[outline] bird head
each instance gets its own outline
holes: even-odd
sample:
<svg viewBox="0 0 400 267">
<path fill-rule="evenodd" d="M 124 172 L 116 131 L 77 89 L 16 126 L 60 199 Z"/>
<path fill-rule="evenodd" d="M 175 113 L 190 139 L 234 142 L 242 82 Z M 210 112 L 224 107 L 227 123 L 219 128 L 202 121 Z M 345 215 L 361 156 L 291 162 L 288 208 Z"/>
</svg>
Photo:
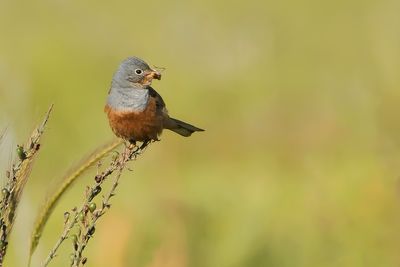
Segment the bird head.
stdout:
<svg viewBox="0 0 400 267">
<path fill-rule="evenodd" d="M 150 67 L 146 62 L 141 59 L 137 57 L 129 57 L 122 62 L 114 75 L 113 80 L 113 84 L 117 84 L 118 86 L 125 87 L 140 87 L 144 88 L 151 85 L 153 79 L 161 80 L 161 74 L 156 70 Z"/>
</svg>

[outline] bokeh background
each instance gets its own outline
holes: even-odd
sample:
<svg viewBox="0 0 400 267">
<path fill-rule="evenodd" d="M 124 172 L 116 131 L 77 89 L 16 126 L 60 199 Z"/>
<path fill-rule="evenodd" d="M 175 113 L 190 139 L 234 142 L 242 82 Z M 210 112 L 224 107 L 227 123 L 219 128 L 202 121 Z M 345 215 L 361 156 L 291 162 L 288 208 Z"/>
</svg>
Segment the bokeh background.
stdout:
<svg viewBox="0 0 400 267">
<path fill-rule="evenodd" d="M 165 67 L 163 79 L 153 84 L 165 99 L 172 115 L 208 130 L 186 139 L 167 131 L 161 141 L 152 145 L 140 159 L 131 166 L 135 171 L 125 173 L 109 213 L 100 220 L 96 233 L 87 250 L 88 266 L 182 267 L 333 266 L 400 266 L 400 260 L 400 17 L 400 2 L 396 0 L 304 1 L 287 0 L 283 1 L 95 1 L 59 0 L 21 1 L 1 0 L 0 8 L 0 126 L 7 129 L 7 135 L 0 147 L 2 169 L 7 167 L 16 144 L 23 143 L 52 102 L 55 106 L 36 165 L 26 189 L 7 257 L 7 266 L 26 266 L 32 223 L 48 191 L 56 187 L 61 176 L 83 156 L 113 137 L 106 120 L 103 108 L 112 75 L 121 60 L 130 55 L 140 56 L 155 66 Z M 70 190 L 52 216 L 33 260 L 33 266 L 39 266 L 62 230 L 63 212 L 81 203 L 84 186 L 92 182 L 93 169 Z M 66 241 L 52 266 L 68 266 L 72 244 Z"/>
</svg>

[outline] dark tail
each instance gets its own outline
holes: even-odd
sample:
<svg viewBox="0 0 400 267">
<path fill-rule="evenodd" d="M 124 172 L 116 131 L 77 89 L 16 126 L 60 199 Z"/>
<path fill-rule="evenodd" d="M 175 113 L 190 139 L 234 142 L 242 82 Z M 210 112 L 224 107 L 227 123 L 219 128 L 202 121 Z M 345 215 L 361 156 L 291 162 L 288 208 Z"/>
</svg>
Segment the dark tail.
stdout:
<svg viewBox="0 0 400 267">
<path fill-rule="evenodd" d="M 167 124 L 166 122 L 165 128 L 166 128 L 175 132 L 183 136 L 187 137 L 189 136 L 194 132 L 200 131 L 204 131 L 204 130 L 184 122 L 173 118 L 169 118 Z"/>
</svg>

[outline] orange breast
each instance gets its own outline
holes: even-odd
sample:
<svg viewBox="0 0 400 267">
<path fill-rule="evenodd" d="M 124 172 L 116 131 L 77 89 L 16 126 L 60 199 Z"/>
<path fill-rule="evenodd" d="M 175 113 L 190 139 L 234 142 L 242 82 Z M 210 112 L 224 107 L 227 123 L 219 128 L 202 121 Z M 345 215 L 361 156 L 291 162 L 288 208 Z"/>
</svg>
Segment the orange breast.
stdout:
<svg viewBox="0 0 400 267">
<path fill-rule="evenodd" d="M 140 141 L 151 140 L 157 140 L 162 131 L 163 127 L 163 116 L 157 112 L 156 103 L 154 98 L 150 98 L 146 109 L 141 112 L 136 112 L 118 111 L 107 105 L 106 105 L 104 110 L 107 114 L 109 119 L 109 123 L 113 131 L 117 136 L 126 140 Z"/>
</svg>

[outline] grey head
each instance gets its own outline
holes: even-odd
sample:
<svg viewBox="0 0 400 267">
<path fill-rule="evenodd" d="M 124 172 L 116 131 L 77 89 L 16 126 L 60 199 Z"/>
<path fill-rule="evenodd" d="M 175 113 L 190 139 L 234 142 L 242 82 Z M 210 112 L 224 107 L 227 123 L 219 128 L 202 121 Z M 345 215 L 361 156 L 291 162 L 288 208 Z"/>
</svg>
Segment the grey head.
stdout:
<svg viewBox="0 0 400 267">
<path fill-rule="evenodd" d="M 114 75 L 112 80 L 111 87 L 107 101 L 107 104 L 112 108 L 119 111 L 143 111 L 146 107 L 148 102 L 149 96 L 148 88 L 151 84 L 153 79 L 160 79 L 161 75 L 159 72 L 153 69 L 143 60 L 137 57 L 130 57 L 122 61 Z"/>
<path fill-rule="evenodd" d="M 112 82 L 112 86 L 127 87 L 145 87 L 151 85 L 152 79 L 161 79 L 161 74 L 155 70 L 150 67 L 145 61 L 137 57 L 130 57 L 122 61 L 114 75 Z"/>
</svg>

